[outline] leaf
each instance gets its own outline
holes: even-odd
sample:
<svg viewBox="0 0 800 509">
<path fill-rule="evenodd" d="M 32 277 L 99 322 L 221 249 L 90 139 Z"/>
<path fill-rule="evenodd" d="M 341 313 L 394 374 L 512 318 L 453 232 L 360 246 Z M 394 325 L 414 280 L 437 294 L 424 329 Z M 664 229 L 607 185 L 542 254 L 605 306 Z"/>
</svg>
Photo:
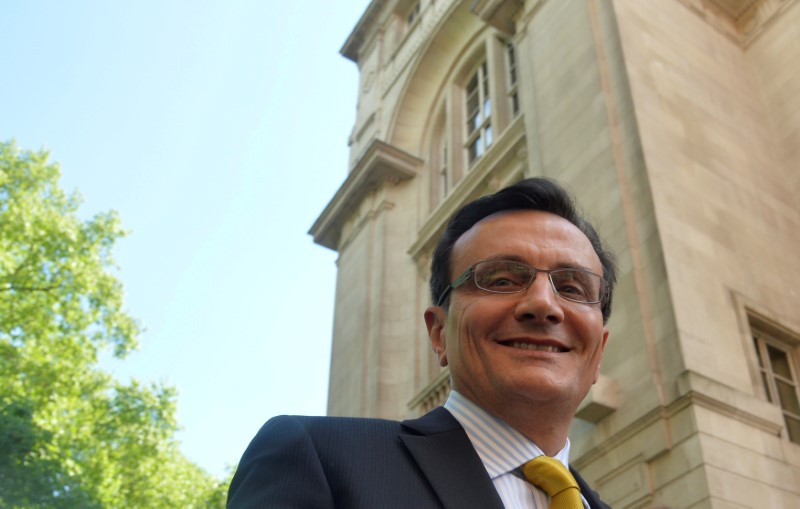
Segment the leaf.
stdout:
<svg viewBox="0 0 800 509">
<path fill-rule="evenodd" d="M 121 359 L 136 347 L 142 325 L 123 310 L 123 287 L 112 271 L 116 268 L 112 255 L 115 242 L 126 235 L 117 212 L 100 213 L 85 221 L 76 215 L 82 199 L 76 192 L 68 196 L 59 186 L 60 169 L 49 161 L 47 152 L 20 151 L 13 142 L 0 142 L 0 507 L 36 508 L 223 507 L 227 483 L 213 478 L 180 454 L 176 440 L 176 392 L 173 387 L 136 382 L 121 385 L 97 366 L 98 351 L 108 347 Z"/>
</svg>

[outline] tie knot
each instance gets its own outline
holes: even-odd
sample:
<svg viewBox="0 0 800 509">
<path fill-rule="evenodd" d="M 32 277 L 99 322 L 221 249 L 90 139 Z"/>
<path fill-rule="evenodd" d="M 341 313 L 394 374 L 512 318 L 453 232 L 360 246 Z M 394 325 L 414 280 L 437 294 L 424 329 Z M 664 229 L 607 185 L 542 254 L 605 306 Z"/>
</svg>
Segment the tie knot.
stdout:
<svg viewBox="0 0 800 509">
<path fill-rule="evenodd" d="M 551 509 L 577 509 L 584 508 L 577 483 L 571 473 L 559 460 L 546 456 L 540 456 L 522 465 L 522 471 L 527 480 L 547 493 L 551 498 Z"/>
</svg>

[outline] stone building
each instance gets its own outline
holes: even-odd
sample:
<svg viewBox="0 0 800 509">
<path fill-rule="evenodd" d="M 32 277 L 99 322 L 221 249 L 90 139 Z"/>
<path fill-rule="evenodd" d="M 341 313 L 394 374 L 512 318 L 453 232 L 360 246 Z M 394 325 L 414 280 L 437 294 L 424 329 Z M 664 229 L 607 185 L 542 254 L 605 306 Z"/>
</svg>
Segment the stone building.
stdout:
<svg viewBox="0 0 800 509">
<path fill-rule="evenodd" d="M 793 0 L 373 0 L 340 51 L 359 67 L 358 111 L 351 137 L 350 174 L 310 230 L 316 242 L 339 252 L 328 413 L 399 418 L 417 416 L 446 397 L 448 380 L 433 356 L 421 315 L 430 302 L 427 284 L 431 251 L 447 219 L 460 204 L 526 176 L 541 175 L 558 179 L 572 191 L 619 257 L 620 273 L 601 378 L 579 409 L 571 434 L 573 463 L 614 508 L 665 507 L 690 508 L 798 508 L 800 499 L 800 95 L 800 2 Z"/>
</svg>

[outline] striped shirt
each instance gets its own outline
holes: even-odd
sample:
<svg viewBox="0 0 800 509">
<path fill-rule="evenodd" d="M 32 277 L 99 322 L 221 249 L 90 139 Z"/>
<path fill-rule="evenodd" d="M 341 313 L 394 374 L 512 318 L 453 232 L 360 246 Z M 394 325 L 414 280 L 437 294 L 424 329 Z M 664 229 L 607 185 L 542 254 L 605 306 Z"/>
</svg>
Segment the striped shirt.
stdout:
<svg viewBox="0 0 800 509">
<path fill-rule="evenodd" d="M 506 509 L 549 509 L 549 496 L 543 491 L 526 481 L 519 468 L 529 460 L 544 454 L 538 446 L 503 421 L 493 416 L 456 391 L 451 392 L 444 406 L 462 426 L 486 469 Z M 569 451 L 570 445 L 568 439 L 565 447 L 553 457 L 568 467 Z M 583 498 L 584 508 L 589 509 L 588 503 Z"/>
</svg>

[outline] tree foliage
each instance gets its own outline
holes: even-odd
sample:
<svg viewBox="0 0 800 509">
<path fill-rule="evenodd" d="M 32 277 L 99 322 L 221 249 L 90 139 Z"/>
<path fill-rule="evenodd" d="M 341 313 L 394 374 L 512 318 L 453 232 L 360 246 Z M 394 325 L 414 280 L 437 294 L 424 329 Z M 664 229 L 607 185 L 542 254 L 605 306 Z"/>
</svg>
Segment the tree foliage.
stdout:
<svg viewBox="0 0 800 509">
<path fill-rule="evenodd" d="M 97 367 L 98 353 L 105 348 L 121 359 L 136 347 L 140 326 L 122 307 L 122 286 L 113 273 L 112 247 L 125 233 L 115 212 L 99 214 L 88 220 L 78 218 L 79 196 L 66 194 L 59 188 L 59 167 L 48 162 L 48 153 L 19 150 L 14 143 L 0 143 L 0 507 L 23 508 L 99 508 L 224 507 L 225 483 L 214 479 L 179 453 L 175 437 L 175 389 L 158 384 L 120 383 Z"/>
</svg>

